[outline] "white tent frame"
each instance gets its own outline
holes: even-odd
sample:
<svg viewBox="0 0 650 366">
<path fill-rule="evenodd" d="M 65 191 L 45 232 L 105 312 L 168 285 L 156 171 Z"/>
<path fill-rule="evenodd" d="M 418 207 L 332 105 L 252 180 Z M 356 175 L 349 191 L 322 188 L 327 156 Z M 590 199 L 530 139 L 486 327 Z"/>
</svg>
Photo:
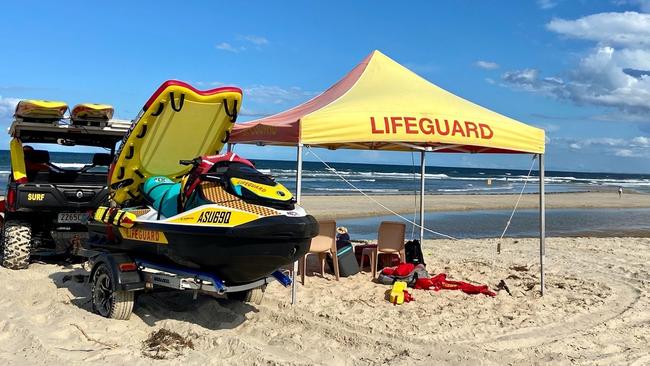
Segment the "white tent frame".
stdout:
<svg viewBox="0 0 650 366">
<path fill-rule="evenodd" d="M 539 182 L 539 236 L 540 292 L 541 296 L 544 296 L 545 290 L 545 275 L 544 271 L 545 257 L 545 238 L 546 234 L 545 219 L 545 181 L 544 154 L 533 154 L 538 160 Z M 400 144 L 413 150 L 420 151 L 421 156 L 420 163 L 420 196 L 419 215 L 420 241 L 423 242 L 424 238 L 424 222 L 425 210 L 424 206 L 426 173 L 426 153 L 444 149 L 454 148 L 455 146 L 445 145 L 433 148 L 420 146 L 411 144 Z M 296 200 L 299 205 L 301 204 L 302 192 L 303 148 L 305 145 L 298 143 L 296 147 L 297 151 L 296 186 Z M 291 300 L 292 305 L 296 303 L 297 297 L 296 275 L 298 270 L 298 262 L 296 261 L 293 266 L 292 277 Z M 234 144 L 228 143 L 228 151 L 231 151 Z"/>
</svg>

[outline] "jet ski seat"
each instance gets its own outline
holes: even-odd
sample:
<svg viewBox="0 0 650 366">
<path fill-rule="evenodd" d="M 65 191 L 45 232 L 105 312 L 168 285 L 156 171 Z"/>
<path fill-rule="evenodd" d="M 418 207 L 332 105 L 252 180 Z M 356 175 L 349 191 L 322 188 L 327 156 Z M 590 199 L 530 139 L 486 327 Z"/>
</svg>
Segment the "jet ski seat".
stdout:
<svg viewBox="0 0 650 366">
<path fill-rule="evenodd" d="M 142 190 L 143 195 L 146 201 L 155 209 L 156 209 L 161 217 L 168 218 L 179 213 L 181 187 L 181 183 L 176 183 L 167 177 L 161 176 L 154 176 L 145 180 Z"/>
</svg>

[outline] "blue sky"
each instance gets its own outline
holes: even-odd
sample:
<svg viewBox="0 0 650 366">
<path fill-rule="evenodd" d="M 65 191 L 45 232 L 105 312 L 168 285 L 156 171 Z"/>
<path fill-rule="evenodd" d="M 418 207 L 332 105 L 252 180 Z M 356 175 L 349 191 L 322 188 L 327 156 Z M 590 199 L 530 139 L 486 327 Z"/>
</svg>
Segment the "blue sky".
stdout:
<svg viewBox="0 0 650 366">
<path fill-rule="evenodd" d="M 118 118 L 133 119 L 145 101 L 164 79 L 181 79 L 203 89 L 225 84 L 243 87 L 245 94 L 241 122 L 286 109 L 309 99 L 337 81 L 375 48 L 436 84 L 460 96 L 521 121 L 539 126 L 547 130 L 547 165 L 549 169 L 612 172 L 650 173 L 650 13 L 650 0 L 586 1 L 525 1 L 482 1 L 422 2 L 407 6 L 385 1 L 242 2 L 112 1 L 99 6 L 80 1 L 54 2 L 25 1 L 4 3 L 0 18 L 0 123 L 4 129 L 10 123 L 16 101 L 27 98 L 62 100 L 72 105 L 82 102 L 113 103 Z M 529 168 L 529 156 L 433 154 L 427 159 L 430 165 L 480 167 Z M 410 153 L 397 153 L 315 150 L 323 158 L 336 161 L 411 164 Z M 295 159 L 294 149 L 238 146 L 236 152 L 251 158 Z M 0 136 L 0 148 L 6 148 L 9 138 Z"/>
</svg>

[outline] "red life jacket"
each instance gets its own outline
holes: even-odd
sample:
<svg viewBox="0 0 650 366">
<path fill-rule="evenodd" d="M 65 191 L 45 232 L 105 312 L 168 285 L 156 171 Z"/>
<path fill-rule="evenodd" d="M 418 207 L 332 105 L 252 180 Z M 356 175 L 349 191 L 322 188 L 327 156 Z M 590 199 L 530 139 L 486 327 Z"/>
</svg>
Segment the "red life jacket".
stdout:
<svg viewBox="0 0 650 366">
<path fill-rule="evenodd" d="M 239 163 L 255 168 L 253 164 L 250 161 L 240 157 L 232 152 L 228 152 L 220 155 L 204 156 L 200 157 L 200 163 L 191 170 L 185 183 L 183 189 L 183 198 L 184 202 L 188 199 L 202 181 L 201 176 L 208 173 L 213 166 L 221 162 L 234 162 Z"/>
</svg>

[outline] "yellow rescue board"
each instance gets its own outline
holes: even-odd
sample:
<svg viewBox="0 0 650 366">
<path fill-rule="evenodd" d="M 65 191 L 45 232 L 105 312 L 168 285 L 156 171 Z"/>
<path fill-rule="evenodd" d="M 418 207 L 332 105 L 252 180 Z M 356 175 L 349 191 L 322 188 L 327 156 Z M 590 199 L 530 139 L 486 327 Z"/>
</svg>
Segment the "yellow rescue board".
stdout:
<svg viewBox="0 0 650 366">
<path fill-rule="evenodd" d="M 85 104 L 78 104 L 71 110 L 70 117 L 73 121 L 78 120 L 108 120 L 112 118 L 114 113 L 114 109 L 111 105 L 105 104 L 83 103 Z"/>
<path fill-rule="evenodd" d="M 211 155 L 219 152 L 229 137 L 241 104 L 242 94 L 240 88 L 226 87 L 205 91 L 200 91 L 181 81 L 168 81 L 163 83 L 145 105 L 121 145 L 109 174 L 109 186 L 115 202 L 121 204 L 129 200 L 137 201 L 141 197 L 140 186 L 149 176 L 165 176 L 177 182 L 190 170 L 190 166 L 180 164 L 179 160 L 188 160 L 204 155 Z"/>
<path fill-rule="evenodd" d="M 45 119 L 62 119 L 68 108 L 67 103 L 56 101 L 34 100 L 22 100 L 17 104 L 15 112 L 16 117 L 24 118 Z"/>
</svg>

